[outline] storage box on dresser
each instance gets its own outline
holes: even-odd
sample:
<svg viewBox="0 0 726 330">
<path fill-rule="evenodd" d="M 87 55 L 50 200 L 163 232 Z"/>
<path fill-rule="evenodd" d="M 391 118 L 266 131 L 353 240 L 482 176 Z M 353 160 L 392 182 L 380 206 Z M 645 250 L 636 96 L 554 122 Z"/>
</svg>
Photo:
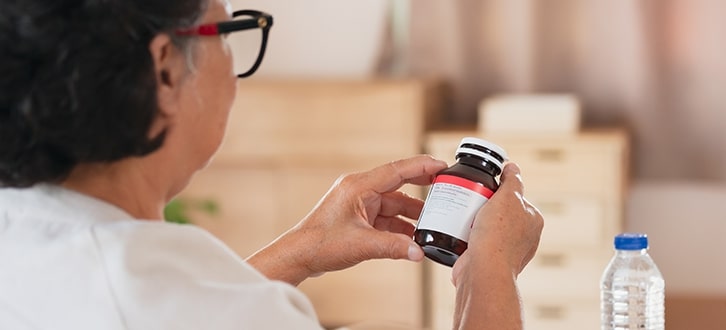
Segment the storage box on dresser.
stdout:
<svg viewBox="0 0 726 330">
<path fill-rule="evenodd" d="M 230 117 L 224 144 L 209 166 L 196 175 L 182 196 L 189 198 L 210 198 L 220 204 L 220 214 L 216 216 L 195 215 L 195 222 L 221 238 L 243 257 L 251 254 L 302 219 L 341 174 L 368 169 L 398 159 L 421 153 L 425 129 L 436 116 L 439 102 L 439 84 L 433 81 L 403 80 L 378 80 L 374 81 L 247 81 L 239 84 L 237 99 Z M 417 328 L 422 326 L 422 265 L 403 261 L 382 260 L 366 262 L 351 269 L 307 280 L 299 287 L 312 299 L 323 325 L 333 327 L 367 320 L 398 323 Z M 423 191 L 417 187 L 408 187 L 407 192 L 420 197 Z"/>
<path fill-rule="evenodd" d="M 455 151 L 462 137 L 475 136 L 490 140 L 504 147 L 512 160 L 521 167 L 525 188 L 525 196 L 544 214 L 545 224 L 538 252 L 517 280 L 524 306 L 526 328 L 539 330 L 558 329 L 598 329 L 599 319 L 599 282 L 601 274 L 613 253 L 612 237 L 623 229 L 623 200 L 627 177 L 628 141 L 624 131 L 617 129 L 587 130 L 572 136 L 533 137 L 521 136 L 483 136 L 473 130 L 439 131 L 428 134 L 426 145 L 427 151 L 436 157 L 453 162 Z M 450 283 L 450 269 L 433 264 L 427 266 L 432 295 L 429 299 L 434 329 L 448 329 L 451 323 L 454 290 Z"/>
</svg>

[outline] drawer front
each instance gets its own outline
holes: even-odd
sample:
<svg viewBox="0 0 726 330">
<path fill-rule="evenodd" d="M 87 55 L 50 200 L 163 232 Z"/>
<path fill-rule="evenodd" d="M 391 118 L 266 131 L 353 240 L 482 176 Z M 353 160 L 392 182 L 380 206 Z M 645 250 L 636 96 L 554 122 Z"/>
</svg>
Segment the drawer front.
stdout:
<svg viewBox="0 0 726 330">
<path fill-rule="evenodd" d="M 425 152 L 437 158 L 445 161 L 452 165 L 455 161 L 455 153 L 461 140 L 465 137 L 472 137 L 479 136 L 474 132 L 435 132 L 427 135 L 424 143 L 425 145 Z"/>
<path fill-rule="evenodd" d="M 451 268 L 437 264 L 427 259 L 424 262 L 424 269 L 426 273 L 426 282 L 428 282 L 429 288 L 427 292 L 427 309 L 425 312 L 428 317 L 431 329 L 434 330 L 444 330 L 451 329 L 453 325 L 455 306 L 456 290 L 451 281 Z"/>
<path fill-rule="evenodd" d="M 397 260 L 372 260 L 360 264 L 346 270 L 324 274 L 322 277 L 307 279 L 299 287 L 310 299 L 314 306 L 319 319 L 323 326 L 330 329 L 366 321 L 371 322 L 390 322 L 404 326 L 418 328 L 423 327 L 423 294 L 422 269 L 421 264 Z"/>
<path fill-rule="evenodd" d="M 568 192 L 601 195 L 611 195 L 619 193 L 621 176 L 618 156 L 610 146 L 603 144 L 574 141 L 570 143 L 551 141 L 553 142 L 528 143 L 502 142 L 508 152 L 511 160 L 515 162 L 521 167 L 525 183 L 529 191 Z"/>
<path fill-rule="evenodd" d="M 282 229 L 272 225 L 280 221 L 283 216 L 278 189 L 282 183 L 281 178 L 275 170 L 248 168 L 223 168 L 211 166 L 196 174 L 189 184 L 180 195 L 181 199 L 185 198 L 194 201 L 212 201 L 218 205 L 218 213 L 213 215 L 206 214 L 202 212 L 189 212 L 192 222 L 217 236 L 239 254 L 244 257 L 250 255 L 270 242 L 282 233 Z"/>
<path fill-rule="evenodd" d="M 602 200 L 578 195 L 566 194 L 550 194 L 529 193 L 526 198 L 538 208 L 543 215 L 545 223 L 542 233 L 539 251 L 558 250 L 565 248 L 595 248 L 603 246 L 604 240 L 603 232 L 605 217 Z"/>
<path fill-rule="evenodd" d="M 524 301 L 523 305 L 525 325 L 524 329 L 543 330 L 584 329 L 599 329 L 600 319 L 600 315 L 599 298 L 579 301 L 565 301 L 558 299 L 552 299 L 544 301 Z"/>
<path fill-rule="evenodd" d="M 569 250 L 564 252 L 549 252 L 539 251 L 535 257 L 518 277 L 518 285 L 523 299 L 535 299 L 551 297 L 556 298 L 576 298 L 588 297 L 594 299 L 599 297 L 599 284 L 601 276 L 613 254 L 608 251 L 580 253 Z"/>
<path fill-rule="evenodd" d="M 540 255 L 531 262 L 519 276 L 518 285 L 525 312 L 525 329 L 541 330 L 554 329 L 596 329 L 599 321 L 599 282 L 601 274 L 609 260 L 609 256 L 589 255 L 567 258 L 555 255 Z M 455 307 L 455 289 L 451 282 L 451 268 L 441 266 L 428 261 L 424 264 L 430 288 L 427 299 L 429 308 L 426 312 L 430 319 L 431 329 L 438 330 L 451 329 Z"/>
<path fill-rule="evenodd" d="M 507 152 L 510 160 L 515 162 L 521 167 L 524 181 L 528 191 L 559 192 L 572 192 L 603 196 L 613 196 L 621 193 L 624 172 L 623 157 L 624 148 L 622 144 L 604 138 L 601 140 L 588 138 L 530 139 L 494 138 L 489 139 L 502 146 Z M 475 132 L 444 133 L 432 133 L 427 137 L 426 151 L 436 157 L 451 163 L 455 163 L 455 152 L 461 139 L 466 136 L 477 136 Z"/>
<path fill-rule="evenodd" d="M 435 101 L 427 102 L 433 87 L 419 82 L 403 81 L 396 83 L 370 83 L 354 82 L 344 83 L 310 82 L 250 83 L 240 84 L 239 91 L 228 122 L 225 142 L 217 156 L 220 160 L 231 161 L 243 159 L 302 160 L 317 159 L 323 162 L 349 158 L 358 159 L 374 157 L 392 160 L 420 152 L 421 138 L 428 118 L 427 109 L 434 107 Z"/>
</svg>

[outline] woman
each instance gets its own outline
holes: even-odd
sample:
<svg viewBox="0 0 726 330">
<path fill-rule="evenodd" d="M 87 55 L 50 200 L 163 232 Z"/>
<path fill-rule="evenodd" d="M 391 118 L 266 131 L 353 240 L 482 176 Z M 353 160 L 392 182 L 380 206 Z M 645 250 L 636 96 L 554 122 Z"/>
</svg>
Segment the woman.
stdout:
<svg viewBox="0 0 726 330">
<path fill-rule="evenodd" d="M 232 18 L 225 0 L 68 0 L 62 1 L 12 0 L 0 3 L 0 180 L 4 188 L 0 189 L 0 329 L 321 329 L 309 301 L 294 286 L 314 274 L 347 268 L 368 259 L 389 258 L 422 261 L 423 252 L 411 239 L 412 225 L 398 217 L 418 218 L 423 202 L 396 191 L 404 184 L 426 185 L 447 164 L 423 155 L 386 164 L 369 171 L 342 176 L 307 217 L 271 244 L 244 261 L 214 237 L 199 228 L 163 223 L 163 206 L 183 189 L 194 173 L 205 166 L 220 145 L 235 92 L 236 79 L 225 35 L 231 29 L 269 28 L 273 18 L 260 13 L 245 12 L 256 17 L 241 24 L 219 23 Z M 518 168 L 511 163 L 503 172 L 501 188 L 477 216 L 468 251 L 459 259 L 452 272 L 457 291 L 456 329 L 518 329 L 521 325 L 515 278 L 534 255 L 542 226 L 542 216 L 523 197 Z M 256 66 L 239 76 L 250 75 Z"/>
</svg>

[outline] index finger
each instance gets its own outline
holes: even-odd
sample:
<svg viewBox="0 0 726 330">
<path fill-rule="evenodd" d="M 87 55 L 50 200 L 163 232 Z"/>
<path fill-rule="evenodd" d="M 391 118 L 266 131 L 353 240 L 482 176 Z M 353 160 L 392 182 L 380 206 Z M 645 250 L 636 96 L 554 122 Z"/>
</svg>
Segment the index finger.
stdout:
<svg viewBox="0 0 726 330">
<path fill-rule="evenodd" d="M 391 162 L 364 173 L 363 183 L 372 189 L 379 193 L 391 192 L 396 190 L 407 183 L 419 185 L 427 185 L 431 183 L 435 174 L 449 166 L 444 161 L 438 160 L 428 155 L 420 155 L 413 157 L 399 160 Z"/>
</svg>

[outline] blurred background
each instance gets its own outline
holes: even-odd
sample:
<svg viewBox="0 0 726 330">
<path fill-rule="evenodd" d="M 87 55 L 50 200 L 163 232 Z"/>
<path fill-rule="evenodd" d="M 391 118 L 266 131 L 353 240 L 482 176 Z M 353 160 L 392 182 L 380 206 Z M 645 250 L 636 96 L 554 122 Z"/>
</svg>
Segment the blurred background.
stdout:
<svg viewBox="0 0 726 330">
<path fill-rule="evenodd" d="M 649 233 L 652 253 L 666 279 L 666 312 L 668 329 L 722 329 L 726 327 L 726 262 L 721 252 L 725 246 L 721 237 L 726 233 L 726 122 L 726 1 L 715 0 L 643 0 L 639 1 L 563 0 L 544 1 L 528 0 L 305 0 L 230 0 L 234 9 L 253 8 L 271 13 L 275 19 L 264 63 L 255 76 L 241 83 L 225 146 L 211 167 L 194 180 L 186 196 L 218 199 L 224 220 L 199 216 L 198 224 L 209 228 L 243 253 L 251 251 L 305 214 L 339 174 L 419 152 L 436 153 L 441 142 L 455 148 L 459 138 L 472 133 L 496 140 L 512 151 L 512 160 L 525 159 L 528 151 L 551 158 L 534 160 L 524 168 L 525 183 L 531 182 L 539 199 L 551 204 L 555 195 L 568 197 L 546 213 L 568 225 L 554 225 L 560 233 L 544 233 L 566 240 L 580 234 L 578 226 L 592 221 L 596 239 L 570 245 L 553 243 L 543 251 L 548 258 L 543 265 L 562 269 L 544 270 L 531 266 L 538 279 L 524 279 L 523 300 L 541 301 L 543 293 L 557 301 L 524 308 L 532 329 L 597 328 L 597 288 L 600 274 L 612 252 L 612 233 L 629 230 Z M 358 273 L 338 276 L 329 273 L 301 287 L 311 297 L 327 327 L 382 321 L 392 328 L 446 328 L 450 291 L 446 270 L 430 264 L 399 269 L 391 263 L 374 264 Z M 577 120 L 576 130 L 541 136 L 498 137 L 483 130 L 486 101 L 503 94 L 523 98 L 535 95 L 564 95 L 576 102 L 564 112 Z M 287 185 L 298 195 L 289 198 L 300 205 L 299 213 L 274 213 L 238 206 L 246 196 L 239 184 L 263 177 Z M 602 165 L 605 181 L 592 175 L 592 186 L 611 186 L 611 190 L 537 190 L 544 176 L 557 174 L 565 182 L 569 176 L 587 180 L 588 164 Z M 266 222 L 245 217 L 251 213 L 272 217 L 290 217 L 257 236 L 261 242 L 236 242 L 250 228 L 239 224 L 240 220 Z M 540 286 L 552 286 L 547 276 L 563 277 L 594 288 L 594 294 L 557 299 L 559 289 L 543 290 Z M 542 120 L 543 125 L 559 122 L 535 103 L 528 108 L 512 107 L 508 121 L 524 113 Z M 256 207 L 285 208 L 263 200 L 264 192 L 255 191 Z M 568 262 L 571 252 L 577 255 L 584 263 Z M 373 287 L 360 292 L 361 285 Z M 590 133 L 604 128 L 607 133 Z M 272 190 L 271 198 L 281 198 Z"/>
</svg>

